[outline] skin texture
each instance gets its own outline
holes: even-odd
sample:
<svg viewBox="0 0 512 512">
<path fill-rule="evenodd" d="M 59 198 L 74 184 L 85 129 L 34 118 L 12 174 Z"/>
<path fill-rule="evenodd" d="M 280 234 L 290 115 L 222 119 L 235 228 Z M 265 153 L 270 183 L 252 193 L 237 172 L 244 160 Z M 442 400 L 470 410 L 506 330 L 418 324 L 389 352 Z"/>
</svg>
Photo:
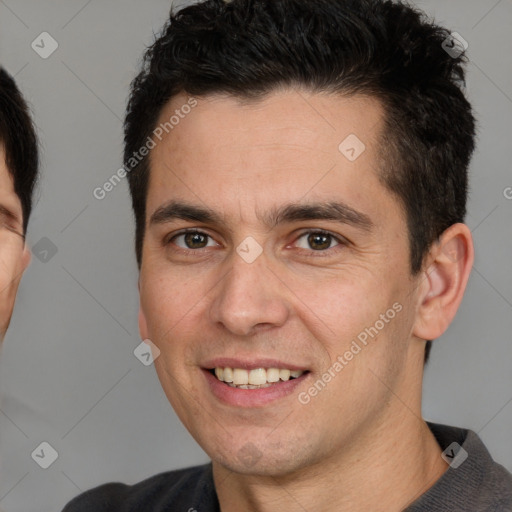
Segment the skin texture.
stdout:
<svg viewBox="0 0 512 512">
<path fill-rule="evenodd" d="M 17 289 L 23 273 L 30 261 L 30 252 L 24 241 L 22 233 L 22 210 L 21 203 L 14 190 L 13 180 L 6 166 L 4 149 L 0 144 L 0 343 L 3 339 L 11 318 L 16 296 Z"/>
<path fill-rule="evenodd" d="M 162 352 L 154 363 L 165 393 L 186 428 L 212 459 L 215 483 L 222 512 L 290 510 L 400 511 L 430 487 L 447 470 L 440 449 L 421 416 L 421 392 L 425 340 L 438 338 L 451 322 L 460 303 L 473 260 L 472 238 L 466 225 L 456 223 L 433 246 L 420 275 L 411 277 L 406 221 L 398 200 L 378 180 L 378 144 L 383 112 L 377 100 L 362 96 L 344 97 L 284 89 L 267 96 L 263 102 L 243 105 L 229 96 L 197 98 L 198 104 L 152 151 L 143 252 L 139 284 L 141 305 L 139 319 L 141 337 L 152 341 Z M 210 391 L 200 366 L 213 357 L 270 357 L 311 370 L 296 392 L 264 406 L 243 409 L 221 403 Z M 308 203 L 341 201 L 370 218 L 373 226 L 370 230 L 332 220 L 303 220 L 268 227 L 260 217 L 288 202 Z M 298 392 L 305 391 L 347 350 L 360 332 L 373 325 L 396 302 L 403 308 L 306 406 L 298 401 Z M 217 224 L 180 220 L 150 223 L 154 211 L 171 200 L 179 200 L 215 210 L 223 221 Z M 349 134 L 355 134 L 367 147 L 352 163 L 337 148 Z M 184 237 L 172 238 L 183 228 L 194 228 L 210 236 L 201 248 L 188 248 Z M 250 265 L 235 250 L 250 235 L 264 250 Z M 331 239 L 322 250 L 308 244 L 308 233 L 322 228 L 341 240 Z M 189 97 L 180 94 L 163 109 L 160 121 L 166 121 Z M 259 456 L 249 464 L 240 455 L 249 449 Z"/>
</svg>

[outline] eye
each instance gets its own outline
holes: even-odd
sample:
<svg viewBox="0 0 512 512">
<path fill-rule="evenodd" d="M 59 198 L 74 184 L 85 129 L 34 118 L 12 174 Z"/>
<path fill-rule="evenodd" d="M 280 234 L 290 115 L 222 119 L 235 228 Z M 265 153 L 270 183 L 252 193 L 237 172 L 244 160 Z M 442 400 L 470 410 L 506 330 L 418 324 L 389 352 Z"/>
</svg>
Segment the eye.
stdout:
<svg viewBox="0 0 512 512">
<path fill-rule="evenodd" d="M 167 244 L 172 242 L 179 247 L 183 249 L 202 249 L 206 247 L 209 247 L 218 245 L 211 238 L 208 234 L 198 231 L 186 231 L 173 236 L 173 237 L 168 240 Z M 209 244 L 208 239 L 210 239 L 210 243 Z"/>
<path fill-rule="evenodd" d="M 296 245 L 302 249 L 312 250 L 318 252 L 322 252 L 337 246 L 340 245 L 346 245 L 341 239 L 328 232 L 321 230 L 304 232 L 297 240 Z M 303 243 L 298 241 L 303 240 Z M 333 246 L 333 241 L 336 244 Z"/>
<path fill-rule="evenodd" d="M 328 249 L 336 250 L 337 246 L 345 246 L 348 242 L 341 237 L 336 236 L 329 232 L 322 230 L 313 230 L 302 233 L 296 240 L 295 245 L 301 249 L 317 252 L 327 252 Z M 208 247 L 214 247 L 219 245 L 211 236 L 206 233 L 196 230 L 186 230 L 174 235 L 165 242 L 165 245 L 173 244 L 180 249 L 185 251 L 206 249 Z"/>
</svg>

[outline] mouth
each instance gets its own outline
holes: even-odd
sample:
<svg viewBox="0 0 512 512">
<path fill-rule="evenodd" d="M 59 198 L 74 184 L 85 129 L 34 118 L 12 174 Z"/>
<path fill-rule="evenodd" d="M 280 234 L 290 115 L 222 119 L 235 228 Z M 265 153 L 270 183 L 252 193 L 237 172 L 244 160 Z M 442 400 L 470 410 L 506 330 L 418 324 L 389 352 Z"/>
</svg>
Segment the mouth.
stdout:
<svg viewBox="0 0 512 512">
<path fill-rule="evenodd" d="M 285 368 L 257 368 L 251 369 L 224 367 L 207 368 L 207 371 L 215 377 L 219 381 L 230 387 L 246 390 L 268 388 L 280 383 L 296 379 L 308 373 L 310 370 L 292 370 Z"/>
</svg>

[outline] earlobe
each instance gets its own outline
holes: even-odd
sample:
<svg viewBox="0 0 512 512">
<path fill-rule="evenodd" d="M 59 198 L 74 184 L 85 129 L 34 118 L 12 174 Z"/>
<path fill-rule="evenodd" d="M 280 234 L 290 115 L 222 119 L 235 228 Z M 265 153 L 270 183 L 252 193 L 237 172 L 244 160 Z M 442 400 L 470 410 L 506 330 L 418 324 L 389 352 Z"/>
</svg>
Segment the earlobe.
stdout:
<svg viewBox="0 0 512 512">
<path fill-rule="evenodd" d="M 452 321 L 461 303 L 473 263 L 474 255 L 472 239 L 470 229 L 464 224 L 458 223 L 451 226 L 444 232 L 436 243 L 431 247 L 428 260 L 428 266 L 424 272 L 419 299 L 416 322 L 413 332 L 419 339 L 434 340 L 444 333 Z"/>
</svg>

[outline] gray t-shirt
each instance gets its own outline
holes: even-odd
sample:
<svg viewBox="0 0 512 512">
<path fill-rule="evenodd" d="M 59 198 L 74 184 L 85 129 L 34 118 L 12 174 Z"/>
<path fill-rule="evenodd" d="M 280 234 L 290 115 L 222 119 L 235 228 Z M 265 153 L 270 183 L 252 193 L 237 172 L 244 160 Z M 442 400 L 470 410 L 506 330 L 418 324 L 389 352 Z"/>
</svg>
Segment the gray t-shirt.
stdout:
<svg viewBox="0 0 512 512">
<path fill-rule="evenodd" d="M 477 434 L 469 430 L 426 422 L 443 450 L 448 449 L 446 456 L 451 465 L 437 482 L 403 512 L 512 512 L 512 474 L 493 460 Z M 132 486 L 116 483 L 105 484 L 82 494 L 74 499 L 64 508 L 63 512 L 172 512 L 177 511 L 220 512 L 219 505 L 213 482 L 211 463 L 203 465 L 159 474 Z"/>
</svg>

